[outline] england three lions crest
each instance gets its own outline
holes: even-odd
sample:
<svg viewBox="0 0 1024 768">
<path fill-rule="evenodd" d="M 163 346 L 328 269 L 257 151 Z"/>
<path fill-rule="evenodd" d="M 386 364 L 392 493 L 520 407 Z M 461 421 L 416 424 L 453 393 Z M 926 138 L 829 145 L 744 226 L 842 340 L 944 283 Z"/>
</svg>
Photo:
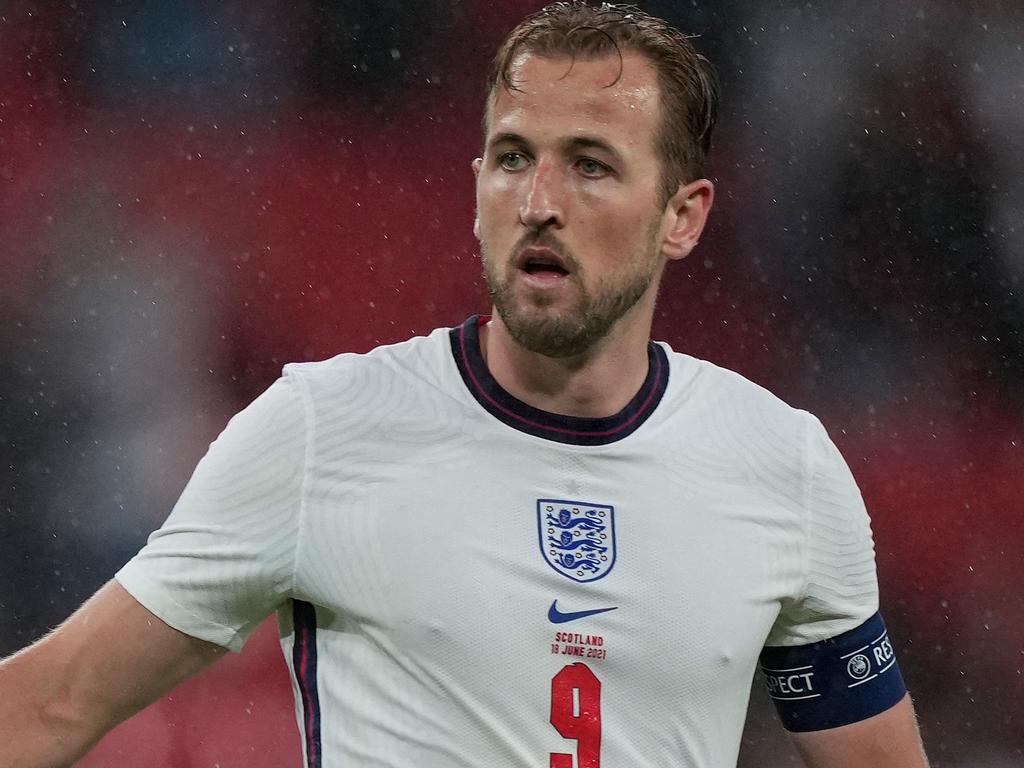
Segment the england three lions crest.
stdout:
<svg viewBox="0 0 1024 768">
<path fill-rule="evenodd" d="M 537 506 L 539 541 L 542 554 L 549 565 L 561 574 L 577 582 L 588 582 L 602 578 L 612 569 L 616 557 L 614 522 L 614 510 L 612 506 L 565 500 L 538 499 Z"/>
</svg>

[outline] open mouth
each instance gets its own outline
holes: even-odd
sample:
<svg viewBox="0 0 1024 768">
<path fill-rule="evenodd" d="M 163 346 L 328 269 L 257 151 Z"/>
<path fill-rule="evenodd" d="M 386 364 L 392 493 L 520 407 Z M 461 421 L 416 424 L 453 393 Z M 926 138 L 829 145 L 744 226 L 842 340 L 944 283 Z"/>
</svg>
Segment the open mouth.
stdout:
<svg viewBox="0 0 1024 768">
<path fill-rule="evenodd" d="M 567 270 L 555 263 L 545 261 L 541 259 L 530 259 L 523 265 L 522 269 L 529 274 L 534 275 L 546 275 L 565 276 L 569 274 Z"/>
<path fill-rule="evenodd" d="M 524 250 L 519 256 L 517 260 L 519 268 L 528 275 L 536 277 L 553 279 L 568 276 L 570 271 L 562 257 L 551 248 L 533 246 Z"/>
</svg>

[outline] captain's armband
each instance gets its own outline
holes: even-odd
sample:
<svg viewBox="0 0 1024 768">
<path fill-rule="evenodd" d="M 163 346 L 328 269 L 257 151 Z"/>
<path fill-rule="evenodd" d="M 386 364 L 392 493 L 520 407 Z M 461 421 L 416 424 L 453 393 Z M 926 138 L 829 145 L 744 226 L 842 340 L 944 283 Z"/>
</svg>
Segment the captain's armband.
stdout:
<svg viewBox="0 0 1024 768">
<path fill-rule="evenodd" d="M 859 627 L 824 641 L 804 646 L 765 647 L 759 658 L 770 695 L 786 730 L 796 732 L 822 730 L 857 722 L 887 710 L 902 699 L 907 692 L 881 615 L 876 613 Z"/>
</svg>

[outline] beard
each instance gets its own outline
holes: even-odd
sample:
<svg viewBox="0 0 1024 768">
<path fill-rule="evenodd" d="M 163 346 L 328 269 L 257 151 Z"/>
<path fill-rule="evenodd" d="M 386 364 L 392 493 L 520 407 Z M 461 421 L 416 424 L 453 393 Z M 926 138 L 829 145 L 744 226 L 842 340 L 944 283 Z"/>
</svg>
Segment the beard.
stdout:
<svg viewBox="0 0 1024 768">
<path fill-rule="evenodd" d="M 627 270 L 604 279 L 589 289 L 585 286 L 585 269 L 574 256 L 552 237 L 544 233 L 526 235 L 512 250 L 504 275 L 500 274 L 488 255 L 487 243 L 480 241 L 484 274 L 493 304 L 513 339 L 528 350 L 552 358 L 566 358 L 584 353 L 608 335 L 615 323 L 634 307 L 658 276 L 660 265 L 656 243 L 659 223 L 656 219 L 649 228 L 642 246 L 625 259 Z M 556 309 L 546 297 L 524 297 L 517 293 L 515 281 L 515 256 L 525 248 L 533 245 L 548 247 L 560 254 L 571 273 L 566 279 L 574 281 L 578 297 L 568 308 Z"/>
</svg>

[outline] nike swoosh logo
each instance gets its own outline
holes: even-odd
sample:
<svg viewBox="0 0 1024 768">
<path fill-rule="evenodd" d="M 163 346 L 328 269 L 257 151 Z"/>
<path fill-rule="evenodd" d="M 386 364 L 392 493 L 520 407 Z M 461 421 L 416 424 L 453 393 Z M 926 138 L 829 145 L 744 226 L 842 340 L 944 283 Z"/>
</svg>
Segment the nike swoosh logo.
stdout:
<svg viewBox="0 0 1024 768">
<path fill-rule="evenodd" d="M 551 605 L 548 612 L 548 618 L 551 623 L 565 623 L 586 617 L 603 613 L 617 609 L 617 606 L 613 607 L 570 612 L 562 612 L 557 609 L 557 599 Z"/>
</svg>

